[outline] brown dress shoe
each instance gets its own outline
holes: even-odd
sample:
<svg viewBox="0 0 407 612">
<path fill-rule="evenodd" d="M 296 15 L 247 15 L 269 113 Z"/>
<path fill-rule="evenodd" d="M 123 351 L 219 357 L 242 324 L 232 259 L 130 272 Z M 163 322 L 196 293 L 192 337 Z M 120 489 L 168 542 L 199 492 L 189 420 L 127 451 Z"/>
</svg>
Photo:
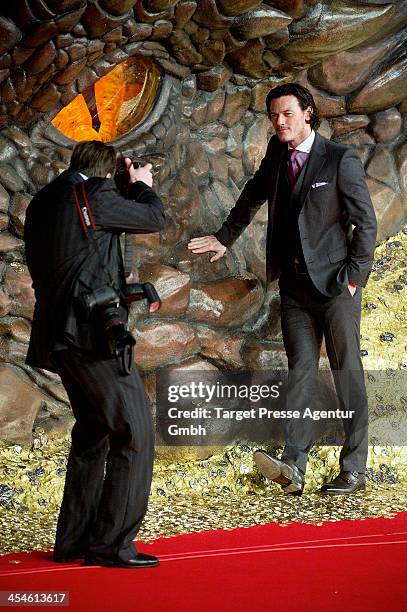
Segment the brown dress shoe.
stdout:
<svg viewBox="0 0 407 612">
<path fill-rule="evenodd" d="M 285 493 L 296 495 L 301 495 L 304 487 L 304 477 L 302 473 L 296 465 L 278 459 L 264 451 L 260 450 L 254 452 L 253 458 L 260 473 L 267 478 L 281 485 Z"/>
<path fill-rule="evenodd" d="M 344 495 L 353 493 L 359 490 L 364 490 L 366 485 L 366 479 L 365 475 L 357 472 L 341 471 L 337 477 L 329 483 L 324 484 L 321 489 L 320 492 L 324 494 L 339 495 Z"/>
</svg>

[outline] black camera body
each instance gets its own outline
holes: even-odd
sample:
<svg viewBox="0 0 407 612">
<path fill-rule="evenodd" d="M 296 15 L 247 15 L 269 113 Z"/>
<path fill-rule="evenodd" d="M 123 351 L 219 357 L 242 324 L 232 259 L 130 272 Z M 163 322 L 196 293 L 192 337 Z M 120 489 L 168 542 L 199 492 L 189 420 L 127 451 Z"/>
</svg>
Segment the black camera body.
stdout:
<svg viewBox="0 0 407 612">
<path fill-rule="evenodd" d="M 132 348 L 137 342 L 128 330 L 126 323 L 121 316 L 119 307 L 121 303 L 128 304 L 145 298 L 149 304 L 149 312 L 156 312 L 162 304 L 154 286 L 150 283 L 132 283 L 124 287 L 121 291 L 121 295 L 111 286 L 107 284 L 94 290 L 82 291 L 79 296 L 79 303 L 83 313 L 88 319 L 92 313 L 96 312 L 107 341 L 109 356 L 122 358 L 124 374 L 129 374 L 132 358 Z"/>
<path fill-rule="evenodd" d="M 116 160 L 116 168 L 115 173 L 113 177 L 119 192 L 123 197 L 127 197 L 130 181 L 129 169 L 126 165 L 124 157 L 118 157 Z M 142 166 L 142 163 L 136 159 L 132 159 L 132 166 L 136 169 Z"/>
</svg>

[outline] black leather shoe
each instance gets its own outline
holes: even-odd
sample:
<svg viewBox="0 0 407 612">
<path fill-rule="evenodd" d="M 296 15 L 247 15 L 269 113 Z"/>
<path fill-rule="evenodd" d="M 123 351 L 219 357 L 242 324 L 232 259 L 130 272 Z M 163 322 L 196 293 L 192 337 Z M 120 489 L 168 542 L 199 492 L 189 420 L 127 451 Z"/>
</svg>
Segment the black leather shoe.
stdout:
<svg viewBox="0 0 407 612">
<path fill-rule="evenodd" d="M 304 477 L 302 473 L 295 464 L 280 460 L 263 451 L 259 450 L 254 452 L 253 457 L 258 469 L 263 476 L 281 485 L 285 493 L 288 493 L 294 495 L 301 495 L 304 487 Z"/>
<path fill-rule="evenodd" d="M 344 495 L 353 493 L 359 490 L 364 490 L 366 485 L 366 476 L 357 472 L 341 471 L 339 475 L 332 481 L 323 485 L 320 492 L 324 494 L 339 495 Z"/>
<path fill-rule="evenodd" d="M 86 551 L 76 551 L 78 552 L 73 551 L 72 553 L 65 554 L 63 555 L 56 553 L 53 554 L 53 561 L 59 563 L 66 563 L 83 558 L 87 555 Z"/>
<path fill-rule="evenodd" d="M 105 558 L 89 555 L 86 557 L 83 565 L 88 566 L 96 566 L 115 567 L 131 569 L 155 567 L 159 565 L 159 561 L 157 557 L 143 553 L 137 553 L 136 556 L 128 560 L 124 560 L 117 558 Z"/>
</svg>

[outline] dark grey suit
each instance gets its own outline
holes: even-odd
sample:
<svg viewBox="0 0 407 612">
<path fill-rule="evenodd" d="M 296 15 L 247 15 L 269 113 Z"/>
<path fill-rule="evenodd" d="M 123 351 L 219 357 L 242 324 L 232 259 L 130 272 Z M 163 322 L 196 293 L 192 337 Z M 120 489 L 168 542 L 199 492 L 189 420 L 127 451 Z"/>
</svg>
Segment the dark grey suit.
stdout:
<svg viewBox="0 0 407 612">
<path fill-rule="evenodd" d="M 36 297 L 36 302 L 27 363 L 35 367 L 47 368 L 59 373 L 68 395 L 76 421 L 72 430 L 72 444 L 68 460 L 64 492 L 57 528 L 53 559 L 60 560 L 85 552 L 98 559 L 111 558 L 127 561 L 136 555 L 133 541 L 146 511 L 151 482 L 154 446 L 154 433 L 150 407 L 141 379 L 133 363 L 130 375 L 122 376 L 117 360 L 106 354 L 105 334 L 98 320 L 97 308 L 93 311 L 89 320 L 81 315 L 75 301 L 81 291 L 98 288 L 107 285 L 107 269 L 116 287 L 125 283 L 119 240 L 120 232 L 139 233 L 156 232 L 163 228 L 165 221 L 162 203 L 153 190 L 139 180 L 130 187 L 128 200 L 118 194 L 113 180 L 94 177 L 83 183 L 80 174 L 68 170 L 35 195 L 28 208 L 25 227 L 26 255 Z M 73 186 L 79 182 L 85 188 L 96 227 L 95 238 L 100 248 L 96 251 L 91 239 L 85 235 L 73 195 Z M 123 318 L 127 321 L 127 308 L 124 304 L 121 308 Z"/>
<path fill-rule="evenodd" d="M 342 470 L 364 472 L 367 455 L 367 400 L 359 346 L 361 302 L 361 287 L 365 286 L 371 270 L 377 230 L 376 218 L 359 158 L 350 148 L 334 143 L 317 134 L 309 157 L 292 191 L 287 179 L 287 145 L 273 135 L 259 169 L 247 184 L 225 222 L 215 236 L 229 248 L 249 223 L 260 206 L 268 199 L 269 210 L 266 253 L 267 278 L 270 282 L 280 274 L 281 316 L 283 337 L 290 373 L 286 408 L 304 413 L 305 408 L 315 405 L 316 384 L 321 345 L 324 338 L 341 409 L 355 411 L 353 418 L 344 420 L 345 440 L 340 460 Z M 282 458 L 291 460 L 305 473 L 308 452 L 314 440 L 314 422 L 309 419 L 292 419 L 286 429 L 286 446 Z M 349 281 L 358 286 L 353 298 L 347 288 Z M 294 265 L 293 260 L 297 252 L 302 265 Z"/>
<path fill-rule="evenodd" d="M 364 178 L 364 171 L 358 156 L 351 148 L 335 143 L 316 134 L 301 186 L 296 188 L 301 210 L 298 222 L 303 252 L 308 272 L 314 284 L 321 293 L 328 296 L 338 295 L 349 282 L 365 287 L 372 265 L 377 229 L 376 219 L 368 190 Z M 261 205 L 268 199 L 268 221 L 266 254 L 267 280 L 274 280 L 281 270 L 282 243 L 288 239 L 282 233 L 278 221 L 283 203 L 278 197 L 279 178 L 284 166 L 287 144 L 279 141 L 275 135 L 270 140 L 266 154 L 253 178 L 249 180 L 225 222 L 215 236 L 225 246 L 230 247 L 250 222 Z M 324 186 L 312 188 L 315 183 L 328 183 Z M 352 224 L 355 229 L 352 233 Z"/>
</svg>

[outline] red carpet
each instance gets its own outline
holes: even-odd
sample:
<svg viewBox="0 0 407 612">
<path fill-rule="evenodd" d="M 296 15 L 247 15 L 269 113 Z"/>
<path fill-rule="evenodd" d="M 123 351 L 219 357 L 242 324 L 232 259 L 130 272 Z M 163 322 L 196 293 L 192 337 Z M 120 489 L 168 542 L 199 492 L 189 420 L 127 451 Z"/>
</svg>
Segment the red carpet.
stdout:
<svg viewBox="0 0 407 612">
<path fill-rule="evenodd" d="M 147 570 L 133 570 L 81 567 L 80 562 L 62 565 L 51 562 L 51 553 L 40 552 L 12 554 L 0 558 L 0 590 L 70 591 L 70 603 L 68 609 L 74 612 L 106 612 L 113 609 L 122 612 L 247 612 L 290 611 L 315 612 L 404 612 L 407 608 L 405 583 L 407 552 L 407 513 L 401 513 L 391 520 L 383 518 L 326 523 L 321 527 L 293 523 L 284 527 L 272 524 L 228 531 L 213 531 L 167 538 L 138 546 L 141 551 L 157 554 L 161 561 L 160 567 Z"/>
</svg>

